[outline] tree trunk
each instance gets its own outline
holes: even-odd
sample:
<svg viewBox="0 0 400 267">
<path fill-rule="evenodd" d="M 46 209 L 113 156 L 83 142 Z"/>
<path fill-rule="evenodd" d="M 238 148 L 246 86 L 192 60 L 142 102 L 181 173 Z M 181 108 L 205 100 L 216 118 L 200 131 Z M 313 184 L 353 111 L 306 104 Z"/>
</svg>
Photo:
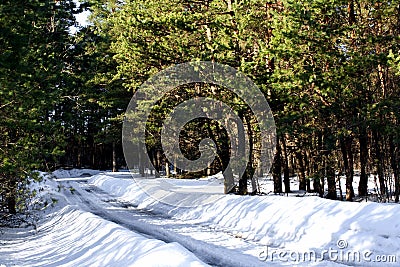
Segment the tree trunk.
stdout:
<svg viewBox="0 0 400 267">
<path fill-rule="evenodd" d="M 383 161 L 382 152 L 381 154 L 380 138 L 381 140 L 380 135 L 378 132 L 379 131 L 374 131 L 374 144 L 375 148 L 376 164 L 377 171 L 379 182 L 380 189 L 380 193 L 382 197 L 386 196 L 386 188 L 384 175 L 382 163 Z"/>
<path fill-rule="evenodd" d="M 257 175 L 253 175 L 253 177 L 251 177 L 251 184 L 252 188 L 251 195 L 255 195 L 258 191 L 259 193 L 258 178 L 259 177 L 263 176 L 262 175 L 258 175 L 258 172 Z M 255 170 L 257 171 L 260 166 L 257 166 L 259 167 Z"/>
<path fill-rule="evenodd" d="M 175 176 L 176 176 L 178 171 L 177 166 L 177 158 L 178 157 L 174 156 L 174 160 L 173 171 Z"/>
<path fill-rule="evenodd" d="M 368 177 L 366 172 L 366 168 L 368 161 L 368 143 L 367 134 L 365 129 L 362 129 L 360 133 L 359 139 L 360 151 L 360 179 L 359 183 L 358 192 L 359 196 L 360 196 L 364 197 L 368 195 Z"/>
<path fill-rule="evenodd" d="M 248 161 L 245 171 L 242 176 L 242 177 L 239 178 L 238 193 L 240 195 L 244 195 L 248 193 L 247 185 L 247 181 L 254 173 L 254 169 L 252 165 L 253 151 L 253 138 L 251 129 L 250 120 L 243 115 L 243 113 L 239 113 L 239 118 L 240 118 L 242 122 L 246 121 L 247 130 L 249 142 L 249 156 L 246 160 Z M 243 127 L 239 127 L 239 123 L 238 125 L 238 138 L 239 142 L 238 145 L 242 148 L 238 148 L 244 151 L 245 147 L 244 148 L 245 134 Z"/>
<path fill-rule="evenodd" d="M 283 163 L 284 171 L 284 179 L 285 193 L 290 193 L 290 179 L 288 159 L 286 142 L 284 136 L 282 136 L 281 141 L 282 141 L 283 151 L 283 155 L 284 165 Z"/>
<path fill-rule="evenodd" d="M 244 177 L 248 175 L 247 174 L 246 175 L 247 169 L 241 179 L 239 179 L 238 192 L 239 195 L 246 195 L 247 193 L 247 176 L 246 178 Z"/>
<path fill-rule="evenodd" d="M 346 176 L 346 201 L 352 201 L 354 197 L 354 192 L 352 183 L 353 183 L 353 163 L 352 142 L 352 137 L 348 136 L 349 137 L 345 137 L 341 138 L 340 143 L 343 160 L 345 176 Z"/>
<path fill-rule="evenodd" d="M 348 20 L 350 25 L 353 25 L 356 21 L 354 5 L 354 0 L 348 0 L 348 16 L 349 16 Z"/>
<path fill-rule="evenodd" d="M 169 162 L 166 160 L 165 164 L 166 176 L 169 177 L 171 176 Z"/>
<path fill-rule="evenodd" d="M 7 205 L 8 211 L 10 214 L 14 214 L 18 213 L 16 211 L 16 198 L 14 193 L 12 193 L 7 199 Z"/>
<path fill-rule="evenodd" d="M 321 180 L 318 176 L 318 178 L 314 178 L 313 183 L 314 192 L 318 193 L 320 197 L 323 197 L 323 192 L 321 184 Z"/>
<path fill-rule="evenodd" d="M 338 199 L 337 198 L 336 185 L 335 174 L 335 170 L 333 166 L 333 162 L 331 158 L 329 158 L 327 162 L 326 169 L 326 174 L 328 186 L 328 193 L 326 198 L 334 200 Z M 330 157 L 332 156 L 327 156 Z"/>
<path fill-rule="evenodd" d="M 277 138 L 276 151 L 276 152 L 272 169 L 273 169 L 273 173 L 274 189 L 274 193 L 282 193 L 282 182 L 281 165 L 282 167 L 281 158 L 281 150 L 280 145 L 279 138 Z"/>
<path fill-rule="evenodd" d="M 396 147 L 393 141 L 394 137 L 393 135 L 390 139 L 390 151 L 391 163 L 391 167 L 393 172 L 395 187 L 395 202 L 398 203 L 399 201 L 400 188 L 399 173 L 399 154 L 398 147 Z"/>
<path fill-rule="evenodd" d="M 319 193 L 319 196 L 322 197 L 324 196 L 324 174 L 322 170 L 324 170 L 325 166 L 322 155 L 321 157 L 321 152 L 323 148 L 322 133 L 318 132 L 316 136 L 315 145 L 317 149 L 317 154 L 312 156 L 311 160 L 311 164 L 313 176 L 315 177 L 313 183 L 314 191 Z"/>
<path fill-rule="evenodd" d="M 82 166 L 82 145 L 81 141 L 78 141 L 77 154 L 76 166 L 77 168 L 81 168 Z"/>
<path fill-rule="evenodd" d="M 138 165 L 139 173 L 143 178 L 145 175 L 145 170 L 144 157 L 143 159 L 144 155 L 145 157 L 143 149 L 143 145 L 139 143 L 138 146 L 139 146 L 138 153 L 139 151 L 138 156 Z"/>
<path fill-rule="evenodd" d="M 233 174 L 231 169 L 229 168 L 227 168 L 224 172 L 224 192 L 225 194 L 232 193 L 234 191 L 235 187 Z"/>
<path fill-rule="evenodd" d="M 303 190 L 306 191 L 306 181 L 304 164 L 301 151 L 296 151 L 296 159 L 298 167 L 299 185 L 299 190 Z"/>
<path fill-rule="evenodd" d="M 154 155 L 154 163 L 155 171 L 154 169 L 155 177 L 156 178 L 160 178 L 161 164 L 161 154 L 160 150 L 155 150 Z"/>
<path fill-rule="evenodd" d="M 117 162 L 116 149 L 116 145 L 114 140 L 112 143 L 112 170 L 113 172 L 117 172 L 118 171 Z"/>
<path fill-rule="evenodd" d="M 311 180 L 309 179 L 310 173 L 310 168 L 309 155 L 308 150 L 306 150 L 304 154 L 304 162 L 306 178 L 306 188 L 308 193 L 310 193 L 312 192 L 311 187 Z"/>
<path fill-rule="evenodd" d="M 242 121 L 246 123 L 246 129 L 242 129 L 242 127 L 238 127 L 238 133 L 239 145 L 243 151 L 244 155 L 245 146 L 244 148 L 245 140 L 245 134 L 244 130 L 248 130 L 247 131 L 249 150 L 249 154 L 247 159 L 248 161 L 245 171 L 243 175 L 239 180 L 238 195 L 244 195 L 248 194 L 248 185 L 247 187 L 248 180 L 252 180 L 256 169 L 254 168 L 255 162 L 254 163 L 256 157 L 254 154 L 254 145 L 255 147 L 254 138 L 254 134 L 251 123 L 251 117 L 247 116 L 242 113 L 239 113 L 239 117 Z"/>
</svg>

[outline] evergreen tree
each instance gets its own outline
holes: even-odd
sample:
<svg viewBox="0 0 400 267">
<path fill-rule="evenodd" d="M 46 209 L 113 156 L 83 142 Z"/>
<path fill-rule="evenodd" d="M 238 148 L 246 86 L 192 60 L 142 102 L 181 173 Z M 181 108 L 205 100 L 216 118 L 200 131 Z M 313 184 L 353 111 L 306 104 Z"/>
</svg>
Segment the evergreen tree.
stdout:
<svg viewBox="0 0 400 267">
<path fill-rule="evenodd" d="M 0 22 L 1 33 L 0 38 L 0 112 L 1 116 L 0 127 L 0 208 L 10 213 L 15 213 L 23 210 L 27 192 L 26 186 L 29 181 L 28 177 L 38 178 L 32 170 L 42 168 L 51 167 L 55 157 L 61 153 L 63 145 L 63 139 L 58 130 L 61 126 L 59 122 L 54 120 L 55 108 L 60 98 L 65 82 L 63 78 L 68 69 L 64 59 L 72 44 L 68 30 L 74 23 L 73 10 L 75 6 L 72 1 L 2 1 L 0 8 L 1 17 Z"/>
</svg>

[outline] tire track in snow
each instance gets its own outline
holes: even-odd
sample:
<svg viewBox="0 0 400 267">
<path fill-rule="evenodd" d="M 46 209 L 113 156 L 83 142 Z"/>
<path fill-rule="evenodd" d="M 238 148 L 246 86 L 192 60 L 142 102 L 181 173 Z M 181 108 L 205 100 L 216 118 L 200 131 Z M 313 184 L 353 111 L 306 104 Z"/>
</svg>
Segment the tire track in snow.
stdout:
<svg viewBox="0 0 400 267">
<path fill-rule="evenodd" d="M 258 258 L 251 255 L 245 254 L 236 249 L 232 249 L 217 245 L 182 234 L 176 231 L 186 223 L 168 217 L 157 215 L 148 211 L 138 209 L 128 203 L 122 203 L 98 188 L 94 186 L 89 185 L 85 182 L 72 182 L 65 180 L 61 183 L 67 186 L 71 186 L 75 189 L 74 193 L 68 193 L 66 196 L 71 205 L 75 205 L 102 218 L 120 225 L 132 231 L 139 233 L 148 238 L 154 238 L 169 243 L 175 242 L 178 243 L 190 251 L 207 264 L 214 266 L 222 266 L 243 267 L 281 265 L 274 262 L 262 262 Z M 187 224 L 185 224 L 200 232 L 207 232 L 212 235 L 223 237 L 228 242 L 247 242 L 244 240 L 239 240 L 229 233 L 214 231 L 209 227 L 205 227 L 200 225 Z M 166 228 L 166 221 L 171 225 Z M 83 208 L 81 204 L 85 204 Z M 175 225 L 176 227 L 170 227 Z"/>
</svg>

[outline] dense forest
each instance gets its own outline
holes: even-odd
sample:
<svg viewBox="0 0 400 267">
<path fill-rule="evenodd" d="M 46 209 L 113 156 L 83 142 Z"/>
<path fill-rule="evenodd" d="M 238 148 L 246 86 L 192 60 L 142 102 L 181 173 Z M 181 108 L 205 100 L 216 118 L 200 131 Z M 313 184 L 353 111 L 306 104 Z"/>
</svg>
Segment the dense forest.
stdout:
<svg viewBox="0 0 400 267">
<path fill-rule="evenodd" d="M 351 201 L 355 196 L 368 197 L 367 181 L 370 175 L 376 177 L 379 199 L 400 201 L 400 128 L 400 1 L 331 0 L 277 1 L 249 0 L 217 0 L 195 1 L 190 0 L 146 1 L 89 0 L 83 1 L 31 0 L 4 0 L 0 5 L 0 209 L 10 213 L 23 212 L 29 183 L 40 178 L 35 170 L 52 170 L 62 167 L 105 169 L 117 170 L 126 166 L 122 149 L 121 130 L 127 105 L 137 88 L 154 74 L 176 64 L 193 61 L 210 61 L 228 65 L 249 76 L 264 94 L 273 112 L 277 130 L 275 155 L 271 170 L 275 193 L 303 190 L 317 193 L 330 199 L 340 198 L 336 191 L 339 176 L 345 176 L 346 200 Z M 178 103 L 193 96 L 210 96 L 227 101 L 245 122 L 247 132 L 254 137 L 252 158 L 237 189 L 238 194 L 257 193 L 255 188 L 247 189 L 247 181 L 254 173 L 258 176 L 266 175 L 268 171 L 260 169 L 256 153 L 259 142 L 254 118 L 238 97 L 221 89 L 194 83 L 193 87 L 179 88 L 156 105 L 149 130 L 151 134 L 146 146 L 158 171 L 164 169 L 169 173 L 171 162 L 166 162 L 158 142 L 159 122 L 171 108 L 170 103 Z M 175 170 L 181 178 L 220 172 L 229 160 L 226 135 L 215 122 L 198 120 L 188 125 L 182 134 L 183 150 L 189 158 L 196 158 L 196 140 L 211 136 L 216 142 L 219 157 L 205 173 L 189 174 Z M 83 26 L 77 24 L 75 14 L 90 10 L 90 24 Z M 289 178 L 295 175 L 300 179 L 299 188 L 290 188 Z M 353 179 L 356 174 L 360 176 L 359 188 L 353 188 Z M 73 26 L 78 27 L 76 32 L 71 30 Z M 138 166 L 143 173 L 145 166 Z M 329 191 L 324 192 L 325 183 Z"/>
</svg>

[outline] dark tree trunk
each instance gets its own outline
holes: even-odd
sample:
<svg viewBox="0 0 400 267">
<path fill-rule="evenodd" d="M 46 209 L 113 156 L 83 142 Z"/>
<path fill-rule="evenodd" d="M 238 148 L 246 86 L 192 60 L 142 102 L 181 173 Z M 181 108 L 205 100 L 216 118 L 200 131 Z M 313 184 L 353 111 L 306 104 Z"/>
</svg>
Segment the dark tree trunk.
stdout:
<svg viewBox="0 0 400 267">
<path fill-rule="evenodd" d="M 159 150 L 155 150 L 153 154 L 154 158 L 154 160 L 153 158 L 154 163 L 155 171 L 154 169 L 155 178 L 160 178 L 161 164 L 161 152 Z"/>
<path fill-rule="evenodd" d="M 321 182 L 320 178 L 314 178 L 313 183 L 314 192 L 318 193 L 320 197 L 323 197 L 323 192 L 321 184 Z"/>
<path fill-rule="evenodd" d="M 390 139 L 390 149 L 391 163 L 391 167 L 393 171 L 394 180 L 395 186 L 395 202 L 398 203 L 399 201 L 400 188 L 399 173 L 399 159 L 400 161 L 398 147 L 396 147 L 393 141 L 394 137 L 393 135 Z"/>
<path fill-rule="evenodd" d="M 240 195 L 246 195 L 247 193 L 247 178 L 245 178 L 245 174 L 246 175 L 245 173 L 240 180 L 239 178 L 238 191 L 236 192 Z"/>
<path fill-rule="evenodd" d="M 382 197 L 386 196 L 386 188 L 384 175 L 382 163 L 383 161 L 383 157 L 382 157 L 380 140 L 381 138 L 379 133 L 377 132 L 379 131 L 374 131 L 374 144 L 375 148 L 376 164 L 377 172 L 379 181 L 380 193 Z"/>
<path fill-rule="evenodd" d="M 242 113 L 239 113 L 239 116 L 242 121 L 242 122 L 246 121 L 247 130 L 249 139 L 249 158 L 247 159 L 248 163 L 242 177 L 239 178 L 238 193 L 240 195 L 244 195 L 248 193 L 247 182 L 249 178 L 251 178 L 254 173 L 254 168 L 252 167 L 253 149 L 253 139 L 251 127 L 249 118 L 245 117 Z M 238 129 L 239 149 L 241 149 L 244 153 L 245 146 L 244 148 L 245 133 L 243 127 L 239 127 L 239 123 L 238 125 Z"/>
<path fill-rule="evenodd" d="M 276 151 L 276 152 L 272 169 L 274 185 L 274 193 L 282 193 L 282 178 L 281 169 L 282 165 L 281 158 L 281 150 L 280 145 L 279 138 L 277 138 Z"/>
<path fill-rule="evenodd" d="M 322 134 L 323 133 L 319 132 L 316 137 L 315 145 L 317 148 L 317 154 L 313 156 L 311 160 L 312 162 L 311 167 L 312 165 L 312 174 L 313 172 L 315 178 L 314 179 L 313 183 L 314 191 L 319 193 L 319 196 L 322 197 L 324 196 L 324 183 L 325 183 L 323 170 L 325 167 L 325 165 L 323 161 L 322 153 L 323 147 Z"/>
<path fill-rule="evenodd" d="M 138 144 L 139 147 L 138 152 L 139 150 L 138 157 L 138 165 L 139 173 L 143 178 L 145 175 L 145 166 L 144 162 L 145 162 L 143 157 L 145 156 L 144 153 L 143 149 L 144 149 L 142 144 Z"/>
<path fill-rule="evenodd" d="M 307 179 L 306 177 L 306 191 L 309 193 L 311 193 L 311 186 L 310 179 Z"/>
<path fill-rule="evenodd" d="M 331 159 L 328 159 L 326 167 L 326 174 L 328 186 L 328 193 L 326 198 L 334 200 L 338 199 L 337 198 L 336 186 L 335 175 L 335 170 L 333 166 L 333 163 Z M 327 156 L 330 157 L 332 156 Z"/>
<path fill-rule="evenodd" d="M 290 179 L 288 159 L 286 142 L 284 136 L 282 136 L 281 141 L 282 141 L 283 151 L 283 155 L 284 165 L 283 163 L 284 171 L 284 179 L 285 193 L 290 193 Z"/>
<path fill-rule="evenodd" d="M 305 192 L 307 188 L 306 185 L 306 180 L 304 163 L 303 158 L 301 151 L 296 151 L 296 159 L 298 167 L 299 183 L 299 190 L 304 190 Z"/>
<path fill-rule="evenodd" d="M 243 175 L 239 180 L 238 194 L 243 195 L 248 194 L 248 188 L 247 184 L 248 180 L 252 179 L 254 175 L 255 171 L 254 162 L 254 147 L 255 143 L 254 136 L 251 123 L 251 117 L 243 114 L 239 112 L 239 116 L 242 121 L 246 123 L 247 133 L 249 145 L 248 163 L 246 167 L 245 171 Z M 238 127 L 239 146 L 242 147 L 244 153 L 245 146 L 244 148 L 245 133 L 243 127 Z"/>
<path fill-rule="evenodd" d="M 8 211 L 10 214 L 14 214 L 18 213 L 16 211 L 16 198 L 14 194 L 11 194 L 7 199 L 7 205 Z"/>
<path fill-rule="evenodd" d="M 353 167 L 353 163 L 352 142 L 352 137 L 348 136 L 349 137 L 345 137 L 341 138 L 340 142 L 342 155 L 343 159 L 344 168 L 346 179 L 346 201 L 352 201 L 354 197 L 354 191 L 352 183 L 353 183 L 353 173 L 354 175 Z"/>
<path fill-rule="evenodd" d="M 80 140 L 78 143 L 77 151 L 77 155 L 76 166 L 77 168 L 81 168 L 82 166 L 82 144 Z"/>
<path fill-rule="evenodd" d="M 354 5 L 354 0 L 348 0 L 348 14 L 349 18 L 348 20 L 350 25 L 353 25 L 356 21 Z"/>
<path fill-rule="evenodd" d="M 337 198 L 336 186 L 335 171 L 335 165 L 333 152 L 336 147 L 336 140 L 335 136 L 331 133 L 331 129 L 327 128 L 324 134 L 324 139 L 325 157 L 326 161 L 325 162 L 325 172 L 327 180 L 328 188 L 327 198 L 336 200 Z"/>
<path fill-rule="evenodd" d="M 309 158 L 309 153 L 306 151 L 304 155 L 304 161 L 305 171 L 306 177 L 309 177 L 310 173 L 310 168 L 309 163 L 310 165 Z M 311 187 L 311 180 L 308 178 L 306 178 L 306 184 L 307 192 L 310 193 L 312 192 Z"/>
<path fill-rule="evenodd" d="M 366 172 L 366 168 L 368 161 L 368 144 L 367 133 L 365 129 L 362 129 L 360 133 L 359 139 L 360 151 L 360 179 L 359 183 L 358 192 L 359 196 L 360 196 L 364 197 L 368 195 L 368 177 Z"/>
<path fill-rule="evenodd" d="M 116 146 L 115 142 L 112 142 L 112 170 L 113 172 L 117 172 L 118 171 L 117 160 L 116 150 Z"/>
</svg>

